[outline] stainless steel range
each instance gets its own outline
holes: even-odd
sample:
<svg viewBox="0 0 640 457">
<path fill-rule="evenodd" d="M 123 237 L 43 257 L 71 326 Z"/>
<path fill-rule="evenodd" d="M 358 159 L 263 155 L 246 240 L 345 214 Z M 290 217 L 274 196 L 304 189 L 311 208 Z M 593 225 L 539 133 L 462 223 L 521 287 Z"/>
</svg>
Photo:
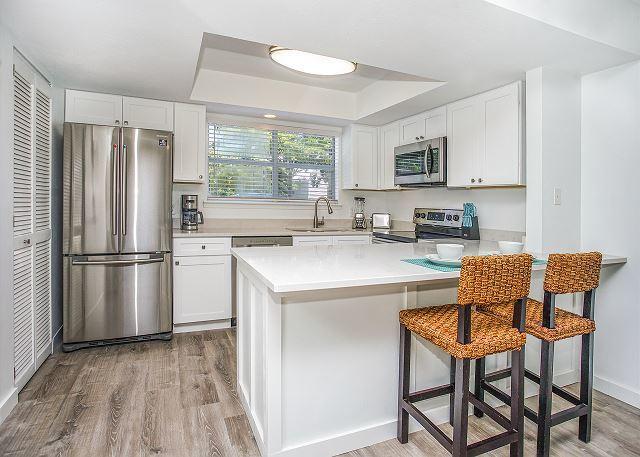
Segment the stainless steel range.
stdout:
<svg viewBox="0 0 640 457">
<path fill-rule="evenodd" d="M 387 230 L 374 230 L 373 235 L 373 244 L 392 243 L 413 243 L 417 242 L 437 239 L 458 238 L 470 240 L 480 240 L 477 216 L 470 216 L 468 226 L 463 226 L 463 219 L 464 211 L 461 209 L 450 209 L 416 208 L 413 215 L 413 222 L 415 225 L 415 230 L 411 231 Z"/>
</svg>

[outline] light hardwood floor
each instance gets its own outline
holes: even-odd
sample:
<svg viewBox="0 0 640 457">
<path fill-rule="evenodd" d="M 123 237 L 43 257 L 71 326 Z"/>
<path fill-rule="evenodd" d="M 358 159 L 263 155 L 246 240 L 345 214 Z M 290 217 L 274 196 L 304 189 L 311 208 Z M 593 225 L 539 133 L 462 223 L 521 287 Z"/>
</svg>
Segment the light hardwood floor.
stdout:
<svg viewBox="0 0 640 457">
<path fill-rule="evenodd" d="M 0 456 L 105 456 L 120 457 L 153 455 L 176 456 L 258 456 L 259 452 L 235 390 L 235 332 L 231 330 L 175 335 L 171 342 L 148 342 L 83 350 L 68 354 L 58 353 L 49 358 L 20 394 L 18 405 L 0 428 Z M 577 440 L 577 421 L 571 421 L 552 430 L 552 456 L 640 456 L 640 411 L 605 395 L 595 392 L 592 443 L 584 444 Z M 425 431 L 411 434 L 408 445 L 401 445 L 394 439 L 346 454 L 351 457 L 432 456 L 449 455 Z M 470 440 L 474 441 L 497 431 L 491 420 L 472 418 L 470 422 Z M 535 426 L 527 421 L 526 455 L 535 455 Z M 488 455 L 508 456 L 508 447 Z M 535 406 L 535 397 L 526 401 Z"/>
</svg>

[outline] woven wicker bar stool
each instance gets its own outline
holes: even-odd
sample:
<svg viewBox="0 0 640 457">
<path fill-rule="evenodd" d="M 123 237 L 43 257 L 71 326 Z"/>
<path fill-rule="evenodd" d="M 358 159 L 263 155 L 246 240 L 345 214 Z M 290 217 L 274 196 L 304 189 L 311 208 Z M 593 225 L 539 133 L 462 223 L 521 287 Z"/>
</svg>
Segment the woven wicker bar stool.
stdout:
<svg viewBox="0 0 640 457">
<path fill-rule="evenodd" d="M 529 292 L 532 262 L 532 257 L 527 254 L 503 256 L 463 257 L 458 290 L 458 303 L 400 311 L 399 403 L 398 408 L 398 440 L 402 443 L 408 443 L 409 414 L 416 419 L 433 437 L 456 457 L 479 455 L 509 444 L 511 456 L 523 456 L 524 416 L 524 346 L 526 339 L 524 325 L 527 296 Z M 509 418 L 469 392 L 470 360 L 502 352 L 511 352 L 513 362 L 511 370 L 511 396 L 513 400 Z M 431 342 L 451 355 L 451 379 L 450 384 L 410 393 L 409 388 L 411 336 L 412 332 Z M 469 402 L 507 430 L 502 433 L 469 445 L 467 439 Z M 413 403 L 449 394 L 450 400 L 450 421 L 453 426 L 453 440 L 420 411 Z M 508 323 L 472 308 L 479 308 L 505 303 L 512 314 L 512 322 Z"/>
<path fill-rule="evenodd" d="M 539 376 L 529 370 L 525 370 L 525 377 L 539 384 L 539 407 L 537 413 L 526 407 L 524 416 L 537 423 L 537 456 L 548 456 L 550 451 L 550 431 L 551 427 L 572 419 L 579 417 L 579 440 L 589 443 L 591 432 L 593 367 L 593 346 L 595 290 L 599 283 L 602 255 L 596 252 L 573 254 L 553 254 L 549 256 L 544 282 L 544 303 L 529 298 L 527 305 L 525 331 L 541 340 L 541 363 Z M 554 341 L 582 335 L 580 390 L 579 397 L 553 384 Z M 477 360 L 474 392 L 477 397 L 483 399 L 485 391 L 507 404 L 511 402 L 511 397 L 489 383 L 509 376 L 509 369 L 502 370 L 489 374 L 485 373 L 485 358 Z M 555 307 L 555 297 L 559 294 L 570 294 L 584 292 L 582 316 Z M 510 318 L 511 307 L 502 306 L 491 306 L 483 308 L 482 312 L 507 322 Z M 551 415 L 553 392 L 575 406 Z M 482 417 L 483 413 L 480 409 L 474 408 L 475 416 Z"/>
</svg>

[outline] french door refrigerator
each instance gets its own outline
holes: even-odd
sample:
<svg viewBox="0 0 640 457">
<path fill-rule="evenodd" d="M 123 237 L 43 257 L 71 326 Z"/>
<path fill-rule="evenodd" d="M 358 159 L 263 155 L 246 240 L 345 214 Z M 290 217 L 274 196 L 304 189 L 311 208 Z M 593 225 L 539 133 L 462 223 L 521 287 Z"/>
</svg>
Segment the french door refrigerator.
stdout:
<svg viewBox="0 0 640 457">
<path fill-rule="evenodd" d="M 171 209 L 172 187 L 172 133 L 143 129 L 64 123 L 63 183 L 63 350 L 70 351 L 84 347 L 145 339 L 170 339 L 172 330 L 172 279 L 171 270 L 172 220 Z"/>
</svg>

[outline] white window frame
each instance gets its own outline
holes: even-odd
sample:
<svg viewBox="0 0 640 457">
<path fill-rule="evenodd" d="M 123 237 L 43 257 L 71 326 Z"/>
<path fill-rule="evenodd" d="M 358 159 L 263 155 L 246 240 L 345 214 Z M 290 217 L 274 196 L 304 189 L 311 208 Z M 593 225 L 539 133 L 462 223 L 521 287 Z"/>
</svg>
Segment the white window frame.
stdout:
<svg viewBox="0 0 640 457">
<path fill-rule="evenodd" d="M 331 200 L 333 207 L 341 208 L 340 198 L 341 178 L 341 150 L 342 128 L 333 126 L 284 121 L 276 119 L 266 119 L 211 113 L 207 113 L 207 137 L 206 160 L 207 168 L 206 183 L 206 199 L 203 203 L 204 207 L 213 208 L 220 206 L 236 205 L 257 206 L 262 208 L 275 207 L 285 207 L 289 209 L 307 210 L 315 204 L 315 200 L 296 200 L 269 198 L 215 197 L 209 196 L 208 153 L 208 137 L 209 125 L 213 123 L 232 124 L 237 126 L 264 129 L 278 129 L 320 135 L 335 136 L 335 199 Z"/>
</svg>

